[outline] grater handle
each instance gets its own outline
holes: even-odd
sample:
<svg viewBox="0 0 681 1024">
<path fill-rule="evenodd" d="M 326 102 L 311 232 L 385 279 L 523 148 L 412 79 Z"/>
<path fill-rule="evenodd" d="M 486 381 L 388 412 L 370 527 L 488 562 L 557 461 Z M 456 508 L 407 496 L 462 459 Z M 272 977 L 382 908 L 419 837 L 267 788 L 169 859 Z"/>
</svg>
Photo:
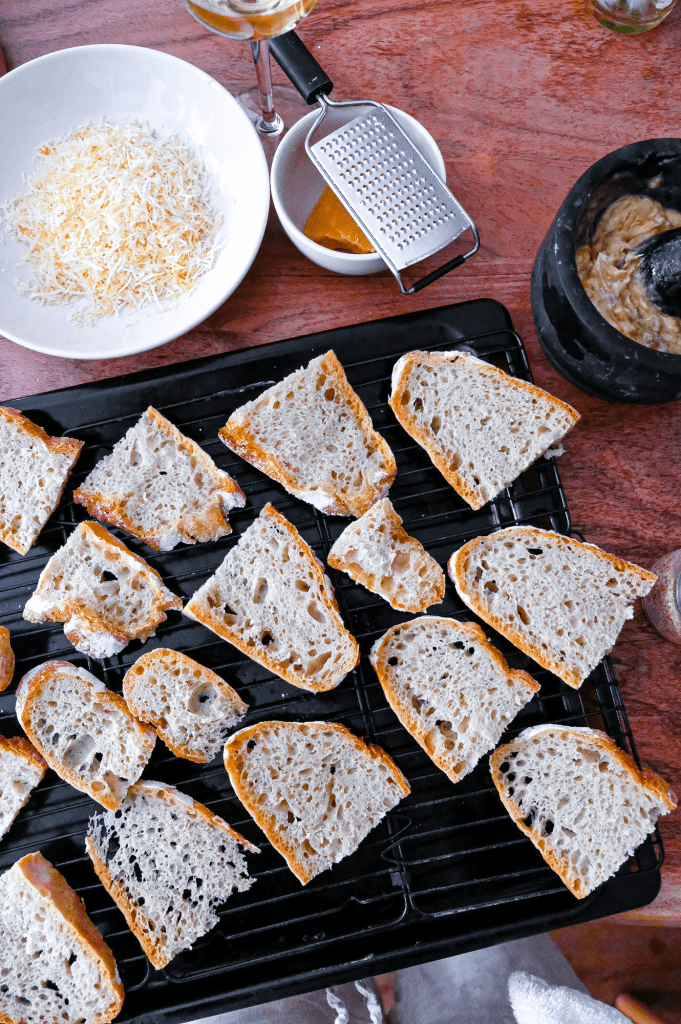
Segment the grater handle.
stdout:
<svg viewBox="0 0 681 1024">
<path fill-rule="evenodd" d="M 269 41 L 270 52 L 307 104 L 312 105 L 317 102 L 320 93 L 327 95 L 333 90 L 333 83 L 299 37 L 292 30 Z"/>
</svg>

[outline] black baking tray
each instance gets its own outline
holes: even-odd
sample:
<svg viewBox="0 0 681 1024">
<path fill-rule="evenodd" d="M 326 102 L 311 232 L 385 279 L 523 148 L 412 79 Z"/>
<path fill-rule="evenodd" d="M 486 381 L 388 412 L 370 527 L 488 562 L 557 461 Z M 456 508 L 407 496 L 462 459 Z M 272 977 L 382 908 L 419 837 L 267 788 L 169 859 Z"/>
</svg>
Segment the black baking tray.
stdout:
<svg viewBox="0 0 681 1024">
<path fill-rule="evenodd" d="M 614 877 L 582 901 L 574 898 L 504 811 L 490 779 L 486 757 L 455 787 L 405 731 L 386 702 L 367 657 L 372 642 L 392 625 L 409 619 L 338 572 L 329 569 L 343 619 L 360 643 L 363 661 L 335 691 L 314 695 L 283 682 L 199 625 L 173 611 L 144 649 L 167 645 L 188 653 L 225 677 L 251 706 L 246 723 L 269 719 L 337 721 L 387 750 L 407 777 L 413 792 L 368 835 L 356 853 L 302 887 L 235 798 L 220 758 L 203 767 L 172 756 L 160 740 L 144 775 L 175 785 L 207 805 L 264 851 L 248 860 L 257 883 L 222 907 L 218 926 L 160 972 L 152 968 L 92 869 L 83 844 L 88 818 L 99 806 L 49 772 L 0 845 L 0 871 L 37 848 L 67 877 L 114 952 L 127 995 L 119 1021 L 180 1022 L 414 964 L 632 909 L 650 903 L 659 891 L 663 844 L 654 832 Z M 246 508 L 229 514 L 234 533 L 220 541 L 157 553 L 120 530 L 111 530 L 159 571 L 168 587 L 186 601 L 207 578 L 269 500 L 286 516 L 323 560 L 348 520 L 323 516 L 230 452 L 216 434 L 233 410 L 314 357 L 333 347 L 377 427 L 395 452 L 398 471 L 390 496 L 406 527 L 443 566 L 454 550 L 471 537 L 523 522 L 570 534 L 570 517 L 555 461 L 542 459 L 491 502 L 475 513 L 445 482 L 425 453 L 399 426 L 387 404 L 393 363 L 413 347 L 440 350 L 463 348 L 525 380 L 532 380 L 525 350 L 503 305 L 484 299 L 353 326 L 11 401 L 51 434 L 70 434 L 86 442 L 62 501 L 32 550 L 24 558 L 4 548 L 0 554 L 0 623 L 10 629 L 17 662 L 15 681 L 46 658 L 61 658 L 90 669 L 118 692 L 125 672 L 143 650 L 138 640 L 115 658 L 95 663 L 73 650 L 59 624 L 32 625 L 21 614 L 45 564 L 87 513 L 70 500 L 73 490 L 151 403 L 235 477 L 248 497 Z M 513 668 L 529 669 L 542 689 L 518 715 L 504 739 L 540 722 L 583 724 L 606 730 L 625 751 L 637 755 L 611 662 L 601 663 L 578 692 L 571 689 L 484 626 Z M 14 711 L 14 685 L 0 697 L 0 730 L 8 736 L 21 733 Z M 463 620 L 473 618 L 448 582 L 445 600 L 429 611 Z"/>
</svg>

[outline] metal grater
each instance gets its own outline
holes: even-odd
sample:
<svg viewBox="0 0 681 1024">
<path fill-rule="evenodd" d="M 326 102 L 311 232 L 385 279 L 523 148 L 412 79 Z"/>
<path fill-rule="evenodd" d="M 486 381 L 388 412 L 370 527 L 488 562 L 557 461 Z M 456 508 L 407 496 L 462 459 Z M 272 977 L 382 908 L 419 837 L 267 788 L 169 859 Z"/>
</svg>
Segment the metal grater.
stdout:
<svg viewBox="0 0 681 1024">
<path fill-rule="evenodd" d="M 396 278 L 403 294 L 412 294 L 459 266 L 478 251 L 480 243 L 477 227 L 444 182 L 420 152 L 385 105 L 372 100 L 336 102 L 327 97 L 333 85 L 299 38 L 293 31 L 270 41 L 271 53 L 309 104 L 318 102 L 322 109 L 305 140 L 306 152 L 321 175 L 368 238 Z M 400 271 L 419 262 L 453 242 L 468 228 L 473 232 L 474 246 L 469 252 L 457 256 L 406 289 Z M 311 142 L 329 109 L 362 108 L 360 115 L 317 142 Z"/>
</svg>

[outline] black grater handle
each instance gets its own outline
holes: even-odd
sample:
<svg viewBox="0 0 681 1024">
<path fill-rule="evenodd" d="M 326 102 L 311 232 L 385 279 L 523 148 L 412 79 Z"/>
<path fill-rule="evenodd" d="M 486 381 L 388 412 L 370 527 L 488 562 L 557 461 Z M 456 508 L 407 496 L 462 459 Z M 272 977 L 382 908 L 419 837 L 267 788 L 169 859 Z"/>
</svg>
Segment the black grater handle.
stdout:
<svg viewBox="0 0 681 1024">
<path fill-rule="evenodd" d="M 320 93 L 327 95 L 333 90 L 333 84 L 316 60 L 299 37 L 292 30 L 268 41 L 270 52 L 307 104 L 312 105 L 317 101 Z"/>
</svg>

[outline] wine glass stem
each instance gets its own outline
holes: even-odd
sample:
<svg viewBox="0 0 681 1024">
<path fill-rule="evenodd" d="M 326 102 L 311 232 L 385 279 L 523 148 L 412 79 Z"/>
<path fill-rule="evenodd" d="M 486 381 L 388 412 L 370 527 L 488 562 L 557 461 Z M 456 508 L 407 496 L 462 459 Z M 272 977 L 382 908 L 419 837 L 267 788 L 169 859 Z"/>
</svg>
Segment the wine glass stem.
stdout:
<svg viewBox="0 0 681 1024">
<path fill-rule="evenodd" d="M 284 122 L 275 110 L 272 89 L 269 47 L 267 40 L 261 41 L 250 41 L 250 45 L 254 63 L 262 113 L 257 118 L 255 124 L 258 131 L 261 135 L 268 137 L 278 136 L 283 130 Z"/>
</svg>

